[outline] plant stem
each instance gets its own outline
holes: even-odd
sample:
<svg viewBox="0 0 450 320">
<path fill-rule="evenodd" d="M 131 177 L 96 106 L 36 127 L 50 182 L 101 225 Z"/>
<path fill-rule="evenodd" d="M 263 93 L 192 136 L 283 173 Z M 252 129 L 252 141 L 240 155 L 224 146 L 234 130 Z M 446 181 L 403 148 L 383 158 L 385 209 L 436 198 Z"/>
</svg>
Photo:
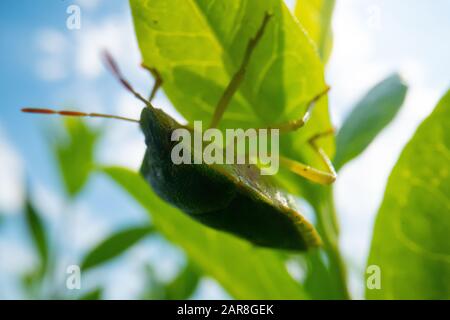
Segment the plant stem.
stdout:
<svg viewBox="0 0 450 320">
<path fill-rule="evenodd" d="M 351 299 L 347 285 L 347 275 L 344 261 L 343 260 L 338 245 L 338 237 L 339 231 L 334 204 L 332 188 L 330 186 L 324 193 L 319 206 L 317 209 L 317 215 L 322 237 L 330 263 L 330 272 L 336 281 L 336 285 L 343 299 Z"/>
</svg>

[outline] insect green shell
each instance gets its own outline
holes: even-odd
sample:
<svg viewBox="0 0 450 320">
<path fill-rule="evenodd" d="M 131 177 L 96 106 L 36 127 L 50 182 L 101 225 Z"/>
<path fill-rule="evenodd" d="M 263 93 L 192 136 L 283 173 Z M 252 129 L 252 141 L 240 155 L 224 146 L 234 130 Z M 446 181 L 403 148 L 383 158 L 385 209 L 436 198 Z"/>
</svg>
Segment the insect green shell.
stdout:
<svg viewBox="0 0 450 320">
<path fill-rule="evenodd" d="M 174 164 L 171 159 L 171 150 L 176 142 L 171 141 L 172 130 L 183 127 L 160 109 L 144 108 L 141 114 L 140 125 L 145 137 L 147 148 L 141 169 L 141 173 L 157 194 L 163 199 L 200 222 L 213 228 L 233 234 L 259 246 L 281 249 L 296 250 L 303 250 L 320 245 L 320 238 L 314 228 L 295 208 L 293 201 L 285 194 L 275 188 L 266 176 L 261 176 L 257 167 L 253 165 L 240 165 Z"/>
</svg>

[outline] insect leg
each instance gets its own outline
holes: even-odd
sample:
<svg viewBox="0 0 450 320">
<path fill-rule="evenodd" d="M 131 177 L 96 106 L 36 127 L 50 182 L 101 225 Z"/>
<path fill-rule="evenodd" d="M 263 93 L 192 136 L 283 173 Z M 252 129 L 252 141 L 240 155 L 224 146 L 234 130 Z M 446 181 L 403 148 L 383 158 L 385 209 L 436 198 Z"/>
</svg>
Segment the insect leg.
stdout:
<svg viewBox="0 0 450 320">
<path fill-rule="evenodd" d="M 323 137 L 334 133 L 334 129 L 331 129 L 324 132 L 316 134 L 308 140 L 308 142 L 316 153 L 318 154 L 321 160 L 326 166 L 326 171 L 314 168 L 310 166 L 294 160 L 281 156 L 280 157 L 280 164 L 284 166 L 293 172 L 307 179 L 320 184 L 332 184 L 336 180 L 337 176 L 336 172 L 333 165 L 331 161 L 325 152 L 321 147 L 317 145 L 316 141 Z"/>
<path fill-rule="evenodd" d="M 151 102 L 155 96 L 160 87 L 162 86 L 163 82 L 162 78 L 160 74 L 156 68 L 149 67 L 142 63 L 141 66 L 145 69 L 149 71 L 152 75 L 154 79 L 154 84 L 151 93 L 149 97 L 149 101 Z"/>
<path fill-rule="evenodd" d="M 268 126 L 270 127 L 260 128 L 261 129 L 278 129 L 280 133 L 286 133 L 291 132 L 297 130 L 302 127 L 307 123 L 316 104 L 320 99 L 327 94 L 331 87 L 327 86 L 324 90 L 315 96 L 307 103 L 307 107 L 305 112 L 303 116 L 299 119 L 294 120 L 278 124 Z"/>
<path fill-rule="evenodd" d="M 232 78 L 222 95 L 216 106 L 212 120 L 209 127 L 212 128 L 216 127 L 220 121 L 230 101 L 233 96 L 237 91 L 245 76 L 247 66 L 248 66 L 251 56 L 259 41 L 263 35 L 266 26 L 272 14 L 266 13 L 263 19 L 262 23 L 254 37 L 250 39 L 247 45 L 244 57 L 239 68 Z"/>
</svg>

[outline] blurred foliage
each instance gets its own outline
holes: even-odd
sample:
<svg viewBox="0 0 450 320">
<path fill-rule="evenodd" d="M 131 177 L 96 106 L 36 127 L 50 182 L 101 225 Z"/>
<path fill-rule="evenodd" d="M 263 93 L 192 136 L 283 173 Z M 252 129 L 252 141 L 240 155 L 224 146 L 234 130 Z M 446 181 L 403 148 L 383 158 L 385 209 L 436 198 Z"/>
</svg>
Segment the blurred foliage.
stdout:
<svg viewBox="0 0 450 320">
<path fill-rule="evenodd" d="M 336 143 L 337 147 L 334 163 L 338 171 L 346 162 L 356 157 L 363 152 L 374 139 L 379 132 L 391 122 L 399 110 L 403 103 L 407 92 L 407 87 L 398 74 L 394 74 L 384 80 L 371 89 L 353 109 L 343 124 L 337 135 Z"/>
<path fill-rule="evenodd" d="M 196 267 L 192 263 L 188 263 L 184 268 L 175 278 L 175 279 L 166 286 L 166 299 L 177 300 L 188 299 L 194 292 L 198 285 L 200 279 L 200 275 Z"/>
<path fill-rule="evenodd" d="M 138 226 L 119 231 L 120 232 L 115 233 L 104 240 L 90 251 L 84 258 L 81 264 L 82 271 L 86 271 L 91 268 L 98 266 L 120 255 L 139 241 L 153 232 L 153 228 L 149 226 Z"/>
<path fill-rule="evenodd" d="M 56 157 L 66 192 L 71 197 L 76 196 L 81 190 L 88 179 L 94 163 L 94 147 L 101 133 L 88 126 L 79 118 L 66 118 L 64 121 L 65 134 L 58 136 L 53 145 L 54 153 Z"/>
<path fill-rule="evenodd" d="M 25 204 L 25 218 L 32 243 L 39 259 L 39 266 L 33 268 L 26 273 L 22 275 L 21 282 L 28 298 L 63 298 L 72 299 L 73 295 L 61 288 L 65 284 L 58 282 L 59 276 L 55 274 L 57 271 L 56 264 L 61 255 L 61 244 L 65 244 L 68 239 L 62 238 L 69 234 L 68 230 L 53 235 L 58 246 L 51 245 L 48 240 L 51 230 L 45 226 L 44 222 L 32 203 L 31 197 L 28 197 Z M 60 171 L 60 175 L 66 188 L 66 194 L 71 202 L 75 201 L 74 197 L 83 189 L 94 167 L 94 148 L 102 133 L 86 125 L 83 120 L 74 118 L 64 119 L 64 135 L 56 137 L 52 136 L 50 140 Z M 80 264 L 83 272 L 101 265 L 122 254 L 140 240 L 152 233 L 153 229 L 149 226 L 139 226 L 119 231 L 89 250 Z M 82 295 L 78 299 L 96 300 L 102 297 L 103 289 L 99 287 Z M 59 225 L 59 228 L 67 228 L 67 225 Z M 64 212 L 65 216 L 72 213 Z"/>
<path fill-rule="evenodd" d="M 97 288 L 93 290 L 89 292 L 88 292 L 80 297 L 79 300 L 101 300 L 103 293 L 103 289 L 101 288 Z"/>
<path fill-rule="evenodd" d="M 380 267 L 382 275 L 381 290 L 366 290 L 367 297 L 371 299 L 450 299 L 450 243 L 449 239 L 450 219 L 450 93 L 449 90 L 439 103 L 432 114 L 422 123 L 413 137 L 404 149 L 389 178 L 384 198 L 376 220 L 371 250 L 368 265 L 376 265 Z"/>
<path fill-rule="evenodd" d="M 44 223 L 29 199 L 27 199 L 25 205 L 25 215 L 29 233 L 35 249 L 38 254 L 40 263 L 39 271 L 28 275 L 28 281 L 32 282 L 32 279 L 37 278 L 41 278 L 44 274 L 46 270 L 48 265 L 49 253 L 49 246 L 47 238 L 47 234 L 45 228 Z"/>
<path fill-rule="evenodd" d="M 159 280 L 152 267 L 148 265 L 146 269 L 147 273 L 146 290 L 141 298 L 144 299 L 184 300 L 191 298 L 198 286 L 201 278 L 198 268 L 188 261 L 188 262 L 184 267 L 172 281 L 165 283 Z"/>
</svg>

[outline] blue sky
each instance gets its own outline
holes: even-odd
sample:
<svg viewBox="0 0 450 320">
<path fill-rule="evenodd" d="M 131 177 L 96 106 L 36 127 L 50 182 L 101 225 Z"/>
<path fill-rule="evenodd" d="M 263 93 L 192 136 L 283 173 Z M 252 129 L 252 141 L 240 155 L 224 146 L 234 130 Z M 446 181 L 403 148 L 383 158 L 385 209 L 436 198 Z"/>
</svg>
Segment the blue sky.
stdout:
<svg viewBox="0 0 450 320">
<path fill-rule="evenodd" d="M 138 118 L 140 104 L 125 92 L 103 68 L 99 56 L 101 49 L 108 48 L 116 58 L 136 88 L 146 93 L 151 84 L 150 78 L 139 66 L 140 58 L 127 5 L 124 1 L 51 0 L 41 1 L 0 1 L 0 40 L 2 51 L 0 63 L 0 85 L 2 98 L 0 116 L 0 211 L 8 214 L 8 221 L 0 230 L 0 282 L 15 290 L 10 275 L 30 267 L 34 259 L 26 243 L 18 214 L 23 194 L 25 177 L 31 182 L 33 195 L 53 227 L 57 228 L 64 206 L 54 160 L 49 152 L 46 134 L 48 127 L 57 125 L 58 119 L 32 117 L 21 114 L 18 109 L 23 106 L 72 106 L 87 111 L 101 111 Z M 405 105 L 396 119 L 376 140 L 362 156 L 345 167 L 336 185 L 337 204 L 342 226 L 341 246 L 351 267 L 353 292 L 358 297 L 362 296 L 361 277 L 371 234 L 371 226 L 383 194 L 386 179 L 402 148 L 419 124 L 450 85 L 450 18 L 450 2 L 445 0 L 424 1 L 416 0 L 376 1 L 338 0 L 333 23 L 335 36 L 334 47 L 327 71 L 327 81 L 333 88 L 330 94 L 330 107 L 333 123 L 338 127 L 356 101 L 375 83 L 395 71 L 400 72 L 410 88 Z M 68 244 L 75 256 L 119 226 L 137 224 L 147 219 L 146 214 L 99 174 L 92 179 L 77 203 L 69 209 L 75 212 L 73 240 Z M 129 297 L 139 291 L 139 277 L 143 262 L 158 256 L 161 277 L 169 277 L 180 263 L 179 253 L 155 240 L 143 243 L 106 271 L 101 276 L 118 278 L 121 285 L 110 285 L 107 297 Z M 143 140 L 137 127 L 124 123 L 92 121 L 94 125 L 105 125 L 109 129 L 97 155 L 100 162 L 125 165 L 132 168 L 138 168 L 144 149 Z M 75 3 L 81 7 L 81 30 L 66 29 L 67 7 Z M 160 93 L 155 101 L 157 105 L 176 115 L 166 98 Z M 198 296 L 221 295 L 219 291 L 209 282 Z M 0 290 L 0 298 L 6 294 Z"/>
</svg>

